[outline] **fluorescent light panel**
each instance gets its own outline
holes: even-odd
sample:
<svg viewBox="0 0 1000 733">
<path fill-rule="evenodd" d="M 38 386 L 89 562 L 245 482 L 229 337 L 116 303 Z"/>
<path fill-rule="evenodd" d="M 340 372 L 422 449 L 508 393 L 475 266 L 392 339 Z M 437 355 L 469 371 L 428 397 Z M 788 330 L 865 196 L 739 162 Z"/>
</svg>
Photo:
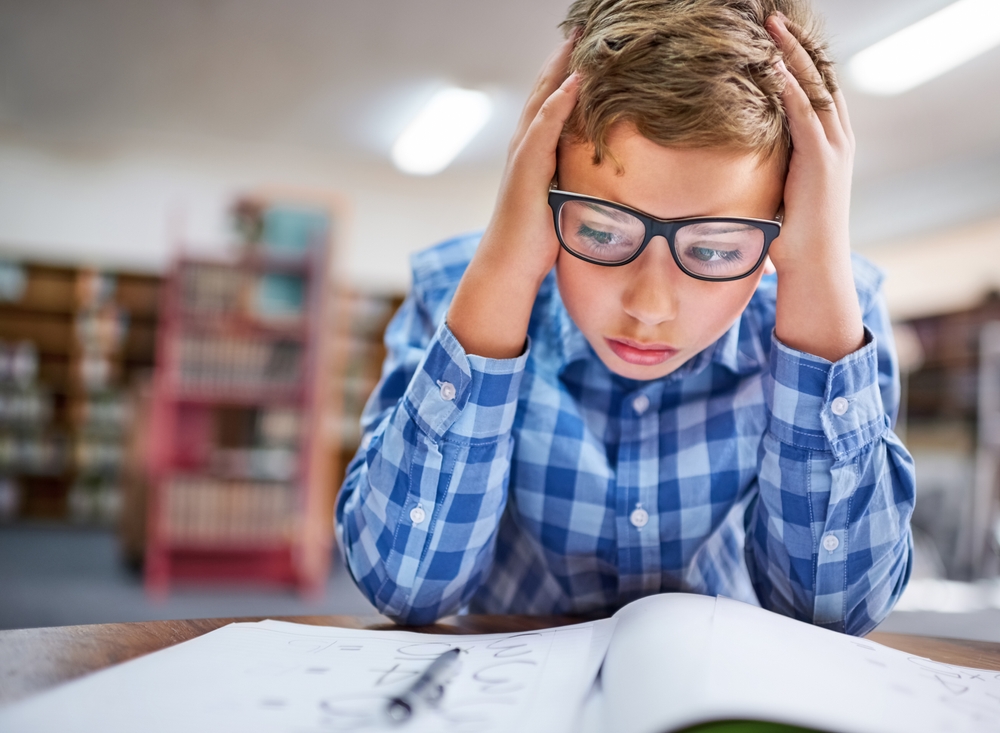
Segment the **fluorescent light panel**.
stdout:
<svg viewBox="0 0 1000 733">
<path fill-rule="evenodd" d="M 894 34 L 854 56 L 848 64 L 848 70 L 854 83 L 860 90 L 877 95 L 892 95 L 901 93 L 918 86 L 962 64 L 1000 44 L 1000 0 L 961 0 Z"/>
<path fill-rule="evenodd" d="M 399 169 L 407 173 L 417 175 L 432 175 L 445 169 L 485 125 L 492 111 L 491 101 L 485 92 L 450 87 L 437 92 L 409 124 L 396 141 L 392 150 L 392 160 Z"/>
</svg>

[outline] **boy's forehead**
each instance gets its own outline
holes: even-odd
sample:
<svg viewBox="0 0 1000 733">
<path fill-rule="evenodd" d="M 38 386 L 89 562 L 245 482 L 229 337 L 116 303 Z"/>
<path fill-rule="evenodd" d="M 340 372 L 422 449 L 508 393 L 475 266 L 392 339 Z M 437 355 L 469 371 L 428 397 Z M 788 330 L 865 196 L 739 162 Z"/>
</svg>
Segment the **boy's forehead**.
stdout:
<svg viewBox="0 0 1000 733">
<path fill-rule="evenodd" d="M 663 146 L 646 138 L 630 125 L 616 125 L 607 138 L 608 155 L 598 165 L 594 164 L 594 144 L 566 138 L 560 143 L 558 161 L 559 188 L 619 202 L 660 218 L 675 218 L 706 215 L 738 215 L 770 218 L 776 212 L 784 182 L 783 172 L 754 154 L 722 148 L 684 148 Z"/>
</svg>

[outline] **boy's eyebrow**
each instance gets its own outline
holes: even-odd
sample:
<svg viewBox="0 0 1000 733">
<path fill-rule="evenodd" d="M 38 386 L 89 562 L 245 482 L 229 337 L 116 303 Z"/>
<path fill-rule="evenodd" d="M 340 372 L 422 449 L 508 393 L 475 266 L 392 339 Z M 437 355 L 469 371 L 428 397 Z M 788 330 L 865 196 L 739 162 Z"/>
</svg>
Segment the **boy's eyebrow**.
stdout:
<svg viewBox="0 0 1000 733">
<path fill-rule="evenodd" d="M 596 204 L 588 202 L 584 202 L 585 206 L 600 214 L 605 215 L 614 220 L 623 223 L 627 223 L 633 221 L 636 217 L 612 207 Z"/>
</svg>

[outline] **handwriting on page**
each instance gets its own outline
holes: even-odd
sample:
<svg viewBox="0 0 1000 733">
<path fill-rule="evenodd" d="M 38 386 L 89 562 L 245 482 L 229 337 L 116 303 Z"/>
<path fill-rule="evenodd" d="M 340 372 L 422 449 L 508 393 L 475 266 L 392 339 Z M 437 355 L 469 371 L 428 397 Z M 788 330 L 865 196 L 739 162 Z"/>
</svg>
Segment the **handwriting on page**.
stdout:
<svg viewBox="0 0 1000 733">
<path fill-rule="evenodd" d="M 987 670 L 956 666 L 901 652 L 860 640 L 852 640 L 850 644 L 862 650 L 862 656 L 868 664 L 875 668 L 885 670 L 885 680 L 888 693 L 900 696 L 923 700 L 932 699 L 939 701 L 970 723 L 992 730 L 1000 730 L 1000 673 Z"/>
<path fill-rule="evenodd" d="M 1000 733 L 1000 673 L 945 664 L 881 645 L 874 640 L 851 636 L 797 622 L 759 608 L 721 598 L 715 603 L 713 619 L 712 685 L 721 692 L 715 697 L 763 718 L 786 713 L 793 723 L 823 730 L 863 731 L 867 733 Z M 753 678 L 743 682 L 747 668 L 756 670 Z M 736 684 L 735 693 L 727 689 Z"/>
<path fill-rule="evenodd" d="M 245 698 L 241 707 L 253 707 L 279 724 L 283 715 L 293 727 L 311 718 L 316 730 L 339 731 L 373 731 L 391 727 L 385 713 L 386 700 L 406 687 L 440 654 L 457 646 L 462 652 L 459 670 L 447 684 L 447 691 L 438 707 L 425 710 L 407 725 L 408 731 L 452 731 L 456 733 L 478 733 L 511 728 L 536 690 L 551 644 L 553 632 L 524 633 L 469 641 L 467 636 L 457 643 L 443 641 L 403 643 L 389 634 L 356 634 L 346 638 L 319 637 L 272 627 L 246 626 L 239 630 L 255 650 L 254 656 L 267 662 L 247 665 L 244 670 L 245 684 L 261 694 Z"/>
<path fill-rule="evenodd" d="M 460 663 L 451 668 L 444 696 L 436 707 L 419 710 L 405 725 L 406 733 L 569 733 L 571 723 L 565 711 L 577 709 L 596 675 L 613 627 L 601 621 L 530 633 L 444 636 L 398 631 L 372 631 L 319 627 L 272 621 L 230 625 L 197 638 L 108 669 L 0 711 L 0 729 L 14 731 L 58 730 L 67 733 L 135 733 L 319 733 L 399 731 L 385 712 L 390 699 L 402 693 L 444 650 L 460 648 Z"/>
<path fill-rule="evenodd" d="M 437 730 L 484 731 L 497 727 L 498 719 L 510 717 L 503 712 L 516 710 L 519 700 L 529 689 L 540 669 L 542 658 L 539 647 L 545 643 L 540 634 L 523 634 L 485 643 L 458 644 L 463 653 L 459 673 L 448 685 L 447 692 L 438 708 L 424 712 L 431 719 L 422 722 Z M 362 686 L 371 688 L 371 694 L 346 691 L 323 698 L 319 704 L 324 715 L 321 724 L 332 730 L 353 730 L 376 729 L 386 726 L 384 707 L 389 695 L 418 676 L 436 657 L 454 646 L 446 642 L 405 644 L 394 648 L 376 639 L 368 648 L 381 664 L 372 664 L 356 681 Z"/>
</svg>

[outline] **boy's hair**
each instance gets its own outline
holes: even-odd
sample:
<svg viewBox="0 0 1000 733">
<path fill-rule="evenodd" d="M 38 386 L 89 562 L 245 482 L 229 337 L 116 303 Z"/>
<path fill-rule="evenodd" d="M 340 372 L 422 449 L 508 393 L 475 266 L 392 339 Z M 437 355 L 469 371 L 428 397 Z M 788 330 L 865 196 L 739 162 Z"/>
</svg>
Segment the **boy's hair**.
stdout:
<svg viewBox="0 0 1000 733">
<path fill-rule="evenodd" d="M 835 76 L 817 20 L 806 0 L 574 0 L 561 27 L 568 36 L 579 34 L 569 66 L 581 75 L 579 100 L 565 128 L 572 138 L 594 144 L 594 164 L 599 164 L 607 154 L 607 134 L 616 123 L 631 123 L 641 135 L 660 145 L 689 148 L 712 147 L 756 154 L 763 160 L 774 160 L 784 169 L 789 157 L 791 139 L 781 96 L 786 81 L 773 65 L 782 55 L 763 24 L 771 14 L 784 13 L 790 31 L 797 37 L 816 64 L 828 90 L 836 89 Z M 823 89 L 804 87 L 816 109 L 830 104 Z"/>
</svg>

